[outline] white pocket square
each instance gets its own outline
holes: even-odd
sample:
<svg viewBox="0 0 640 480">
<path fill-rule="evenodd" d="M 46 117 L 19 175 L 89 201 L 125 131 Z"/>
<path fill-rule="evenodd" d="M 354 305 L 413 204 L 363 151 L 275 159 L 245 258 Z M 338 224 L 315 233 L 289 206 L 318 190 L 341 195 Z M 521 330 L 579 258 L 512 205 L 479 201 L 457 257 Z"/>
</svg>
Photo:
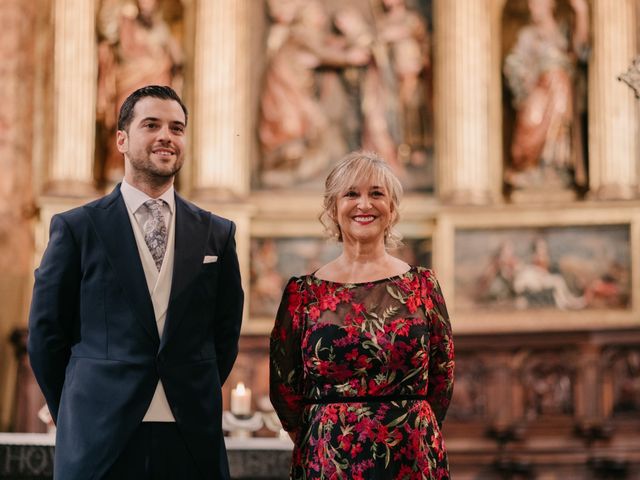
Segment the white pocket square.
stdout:
<svg viewBox="0 0 640 480">
<path fill-rule="evenodd" d="M 215 256 L 205 255 L 203 260 L 203 264 L 205 264 L 217 262 L 218 258 L 218 256 Z"/>
</svg>

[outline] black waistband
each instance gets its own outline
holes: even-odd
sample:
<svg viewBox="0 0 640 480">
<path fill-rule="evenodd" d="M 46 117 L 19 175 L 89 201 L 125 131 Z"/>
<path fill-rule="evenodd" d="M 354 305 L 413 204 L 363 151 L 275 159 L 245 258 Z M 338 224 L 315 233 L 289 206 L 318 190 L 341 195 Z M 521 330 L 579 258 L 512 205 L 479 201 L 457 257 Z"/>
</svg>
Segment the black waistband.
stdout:
<svg viewBox="0 0 640 480">
<path fill-rule="evenodd" d="M 352 396 L 327 396 L 315 399 L 304 399 L 305 405 L 340 403 L 383 403 L 407 400 L 414 401 L 423 401 L 427 399 L 425 395 L 413 394 L 392 394 L 390 395 L 386 395 Z"/>
</svg>

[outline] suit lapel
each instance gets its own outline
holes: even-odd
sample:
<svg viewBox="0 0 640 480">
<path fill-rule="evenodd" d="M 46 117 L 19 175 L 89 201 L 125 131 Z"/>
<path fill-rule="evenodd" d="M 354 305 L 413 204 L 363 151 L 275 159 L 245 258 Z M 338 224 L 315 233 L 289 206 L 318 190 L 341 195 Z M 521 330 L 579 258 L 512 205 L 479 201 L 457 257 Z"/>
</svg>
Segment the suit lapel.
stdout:
<svg viewBox="0 0 640 480">
<path fill-rule="evenodd" d="M 209 232 L 209 223 L 195 211 L 181 197 L 176 194 L 176 207 L 174 265 L 171 291 L 166 322 L 162 338 L 161 349 L 178 326 L 182 317 L 182 311 L 188 304 L 188 298 L 183 294 L 187 288 L 200 273 L 205 252 L 206 243 Z"/>
<path fill-rule="evenodd" d="M 155 316 L 145 276 L 136 242 L 126 207 L 118 186 L 113 192 L 93 207 L 86 207 L 94 227 L 104 246 L 107 256 L 121 283 L 123 291 L 133 309 L 136 313 L 136 317 L 154 342 L 159 343 L 159 337 L 155 320 Z"/>
</svg>

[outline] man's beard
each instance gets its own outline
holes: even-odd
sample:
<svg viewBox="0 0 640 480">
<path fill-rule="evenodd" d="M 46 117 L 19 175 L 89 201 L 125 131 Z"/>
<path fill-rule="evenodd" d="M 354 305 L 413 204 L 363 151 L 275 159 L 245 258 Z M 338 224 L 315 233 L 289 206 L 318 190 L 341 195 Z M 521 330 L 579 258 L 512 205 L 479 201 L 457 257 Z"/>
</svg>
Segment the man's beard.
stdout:
<svg viewBox="0 0 640 480">
<path fill-rule="evenodd" d="M 175 177 L 182 167 L 184 163 L 182 159 L 177 159 L 170 169 L 160 169 L 152 162 L 150 158 L 141 161 L 137 160 L 131 162 L 135 175 L 145 179 L 148 182 L 155 185 L 163 185 L 171 178 Z"/>
</svg>

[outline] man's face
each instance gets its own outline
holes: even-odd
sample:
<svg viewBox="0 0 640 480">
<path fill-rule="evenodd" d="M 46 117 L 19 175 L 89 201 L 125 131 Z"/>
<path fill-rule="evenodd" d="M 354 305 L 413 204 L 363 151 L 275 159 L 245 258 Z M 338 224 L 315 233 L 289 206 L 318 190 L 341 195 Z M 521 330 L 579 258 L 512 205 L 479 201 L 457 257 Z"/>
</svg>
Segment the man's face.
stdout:
<svg viewBox="0 0 640 480">
<path fill-rule="evenodd" d="M 125 171 L 129 170 L 134 177 L 143 177 L 155 183 L 162 183 L 176 174 L 182 166 L 184 161 L 185 134 L 186 122 L 185 115 L 180 105 L 175 100 L 168 100 L 151 97 L 145 97 L 138 101 L 134 107 L 133 118 L 127 130 L 121 130 L 117 132 L 117 146 L 119 151 L 124 154 L 126 166 Z"/>
</svg>

